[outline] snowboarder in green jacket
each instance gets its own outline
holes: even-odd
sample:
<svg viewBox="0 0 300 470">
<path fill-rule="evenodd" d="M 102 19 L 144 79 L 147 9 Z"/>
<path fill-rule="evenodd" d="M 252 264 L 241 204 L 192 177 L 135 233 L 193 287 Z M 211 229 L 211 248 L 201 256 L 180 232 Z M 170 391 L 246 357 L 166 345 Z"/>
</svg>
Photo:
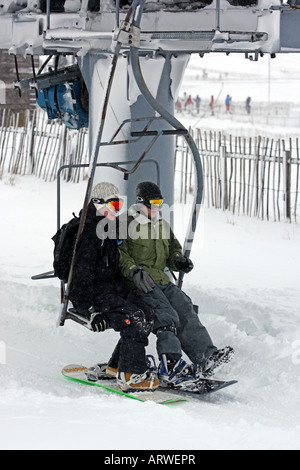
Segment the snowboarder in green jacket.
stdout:
<svg viewBox="0 0 300 470">
<path fill-rule="evenodd" d="M 160 216 L 160 209 L 164 201 L 160 188 L 152 182 L 141 182 L 136 189 L 136 204 L 130 207 L 126 214 L 120 216 L 121 237 L 123 242 L 120 248 L 120 268 L 123 275 L 130 283 L 136 294 L 144 303 L 154 310 L 154 318 L 153 332 L 157 337 L 157 352 L 160 360 L 159 371 L 159 377 L 161 385 L 171 384 L 176 386 L 205 377 L 211 376 L 216 367 L 230 360 L 233 354 L 233 349 L 229 346 L 222 349 L 217 349 L 206 329 L 201 323 L 190 298 L 178 287 L 171 280 L 165 270 L 189 273 L 193 268 L 193 262 L 183 255 L 181 246 L 167 221 Z M 193 363 L 188 364 L 182 358 L 183 351 Z"/>
</svg>

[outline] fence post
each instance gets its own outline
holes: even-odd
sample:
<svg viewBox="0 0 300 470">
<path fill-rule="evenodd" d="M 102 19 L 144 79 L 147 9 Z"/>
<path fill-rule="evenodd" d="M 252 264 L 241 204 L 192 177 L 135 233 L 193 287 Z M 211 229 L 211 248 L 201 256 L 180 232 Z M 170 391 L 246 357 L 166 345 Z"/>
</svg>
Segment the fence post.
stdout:
<svg viewBox="0 0 300 470">
<path fill-rule="evenodd" d="M 290 222 L 291 222 L 291 152 L 292 151 L 288 150 L 284 152 L 284 173 L 285 171 L 284 179 L 284 191 L 285 211 L 285 219 Z"/>
<path fill-rule="evenodd" d="M 220 151 L 219 149 L 220 154 L 221 168 L 221 201 L 223 211 L 228 209 L 228 197 L 227 176 L 227 166 L 226 153 L 226 149 L 225 145 L 220 145 Z"/>
</svg>

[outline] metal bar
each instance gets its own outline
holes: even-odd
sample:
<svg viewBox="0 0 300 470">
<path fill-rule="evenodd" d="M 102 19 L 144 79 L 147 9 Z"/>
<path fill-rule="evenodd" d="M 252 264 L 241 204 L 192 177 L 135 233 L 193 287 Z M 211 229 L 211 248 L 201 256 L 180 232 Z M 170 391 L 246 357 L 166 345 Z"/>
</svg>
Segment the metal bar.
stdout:
<svg viewBox="0 0 300 470">
<path fill-rule="evenodd" d="M 92 330 L 92 328 L 90 326 L 90 322 L 86 319 L 81 318 L 77 313 L 77 315 L 69 311 L 68 310 L 65 316 L 65 320 L 66 320 L 70 319 L 83 326 L 90 330 Z"/>
<path fill-rule="evenodd" d="M 191 252 L 192 245 L 199 215 L 203 189 L 203 175 L 201 159 L 196 145 L 192 137 L 182 124 L 163 107 L 155 99 L 150 92 L 144 80 L 139 61 L 139 52 L 137 48 L 131 45 L 130 50 L 131 66 L 135 80 L 141 92 L 144 97 L 154 110 L 156 110 L 166 121 L 176 129 L 184 131 L 184 137 L 191 150 L 196 170 L 196 174 L 197 178 L 196 183 L 196 191 L 193 203 L 193 206 L 188 229 L 183 249 L 185 256 L 189 257 Z M 178 286 L 181 289 L 183 282 L 184 273 L 179 273 Z M 141 13 L 138 19 L 133 21 L 134 26 L 140 27 L 140 23 Z M 145 2 L 142 0 L 140 6 L 140 10 L 142 10 Z"/>
<path fill-rule="evenodd" d="M 19 86 L 21 89 L 30 88 L 34 86 L 39 90 L 53 86 L 68 81 L 73 81 L 78 80 L 81 76 L 80 68 L 76 65 L 60 69 L 52 72 L 40 73 L 32 78 L 21 79 Z"/>
<path fill-rule="evenodd" d="M 77 168 L 85 168 L 89 167 L 89 164 L 68 164 L 66 165 L 62 165 L 59 169 L 57 173 L 57 230 L 59 230 L 61 225 L 60 216 L 60 206 L 61 194 L 60 177 L 61 173 L 64 169 Z M 107 167 L 111 167 L 119 171 L 123 170 L 118 166 L 121 164 L 135 164 L 134 171 L 136 170 L 138 165 L 136 161 L 127 161 L 125 162 L 98 163 L 96 166 L 98 167 L 103 166 Z M 142 160 L 139 164 L 144 163 L 150 163 L 156 165 L 157 177 L 157 181 L 158 187 L 160 184 L 160 171 L 159 166 L 157 161 L 153 159 L 146 160 Z M 122 172 L 129 174 L 134 172 L 131 170 L 126 170 Z"/>
<path fill-rule="evenodd" d="M 31 277 L 32 280 L 36 280 L 52 278 L 57 277 L 54 275 L 54 271 L 53 270 L 51 271 L 47 271 L 49 272 L 42 273 L 38 275 L 35 275 Z"/>
<path fill-rule="evenodd" d="M 155 130 L 151 131 L 139 131 L 141 132 L 135 131 L 131 132 L 131 136 L 133 137 L 144 136 L 155 136 L 160 134 L 163 135 L 187 135 L 188 131 L 185 129 L 177 129 L 173 130 L 167 130 L 159 131 Z"/>
<path fill-rule="evenodd" d="M 20 83 L 20 78 L 19 74 L 18 65 L 17 57 L 18 56 L 14 55 L 15 66 L 17 79 L 18 83 L 19 85 Z M 22 96 L 20 87 L 18 85 L 18 89 L 19 97 L 21 97 Z"/>
<path fill-rule="evenodd" d="M 216 0 L 216 31 L 220 31 L 220 0 Z"/>
<path fill-rule="evenodd" d="M 120 20 L 120 0 L 116 0 L 116 28 L 119 28 Z"/>
<path fill-rule="evenodd" d="M 110 145 L 113 143 L 114 145 L 123 143 L 127 143 L 138 142 L 139 139 L 126 140 L 120 141 L 114 141 L 114 140 L 121 130 L 125 125 L 134 122 L 142 122 L 147 121 L 147 123 L 144 127 L 143 131 L 146 131 L 150 126 L 154 120 L 161 119 L 160 117 L 152 116 L 154 117 L 136 118 L 129 118 L 124 120 L 119 126 L 111 138 L 110 141 L 102 143 L 102 145 Z"/>
<path fill-rule="evenodd" d="M 38 92 L 36 88 L 36 84 L 37 82 L 35 68 L 34 60 L 34 56 L 32 54 L 31 56 L 31 61 L 33 76 L 34 88 L 36 99 L 38 96 Z"/>
<path fill-rule="evenodd" d="M 46 7 L 47 24 L 47 30 L 50 30 L 50 0 L 47 0 Z"/>
<path fill-rule="evenodd" d="M 64 295 L 63 302 L 58 321 L 58 326 L 63 326 L 66 318 L 69 299 L 70 286 L 72 281 L 76 250 L 79 238 L 84 228 L 90 196 L 92 188 L 99 151 L 104 127 L 111 89 L 116 69 L 118 58 L 122 43 L 118 41 L 115 48 L 109 73 L 106 88 L 101 116 L 100 120 L 99 129 L 94 147 L 91 154 L 90 175 L 88 181 L 81 217 L 72 257 L 71 265 L 66 288 Z M 125 22 L 129 22 L 131 15 L 135 13 L 135 10 L 139 4 L 139 0 L 134 0 L 126 15 Z"/>
</svg>

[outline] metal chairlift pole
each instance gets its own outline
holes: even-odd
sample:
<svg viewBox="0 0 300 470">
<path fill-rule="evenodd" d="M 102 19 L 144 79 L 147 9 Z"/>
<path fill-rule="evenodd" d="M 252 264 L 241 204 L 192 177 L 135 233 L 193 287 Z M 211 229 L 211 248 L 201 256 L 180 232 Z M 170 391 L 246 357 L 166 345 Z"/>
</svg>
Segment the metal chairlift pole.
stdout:
<svg viewBox="0 0 300 470">
<path fill-rule="evenodd" d="M 51 29 L 50 28 L 50 0 L 47 0 L 46 3 L 46 8 L 47 24 L 47 30 Z"/>
<path fill-rule="evenodd" d="M 98 157 L 104 126 L 109 100 L 109 98 L 116 69 L 119 54 L 122 44 L 122 43 L 119 39 L 115 48 L 109 73 L 107 82 L 105 95 L 99 126 L 99 130 L 92 151 L 90 167 L 90 173 L 87 185 L 83 208 L 81 214 L 80 222 L 73 252 L 71 265 L 66 288 L 63 295 L 61 308 L 57 324 L 59 326 L 63 326 L 67 316 L 67 311 L 68 307 L 70 286 L 72 281 L 76 250 L 79 238 L 84 228 L 90 196 L 92 188 Z M 129 9 L 124 22 L 128 23 L 132 14 L 134 14 L 136 8 L 139 4 L 139 0 L 135 0 Z"/>
<path fill-rule="evenodd" d="M 141 69 L 139 58 L 139 51 L 137 47 L 132 45 L 130 49 L 131 66 L 135 80 L 143 96 L 152 107 L 156 111 L 172 126 L 177 130 L 182 131 L 184 136 L 193 156 L 196 172 L 196 189 L 192 211 L 187 232 L 183 250 L 185 256 L 190 257 L 191 250 L 193 242 L 201 205 L 203 188 L 203 173 L 201 159 L 196 145 L 192 137 L 185 127 L 158 102 L 151 94 L 145 82 Z M 132 21 L 133 26 L 140 28 L 142 12 L 145 0 L 141 0 L 138 17 Z M 182 288 L 184 274 L 180 272 L 177 286 Z"/>
</svg>

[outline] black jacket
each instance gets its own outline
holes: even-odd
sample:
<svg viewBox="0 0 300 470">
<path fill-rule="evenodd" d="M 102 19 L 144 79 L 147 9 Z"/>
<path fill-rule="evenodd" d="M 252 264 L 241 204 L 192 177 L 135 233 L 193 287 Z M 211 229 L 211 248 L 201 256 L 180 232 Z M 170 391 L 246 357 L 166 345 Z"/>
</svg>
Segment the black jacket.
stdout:
<svg viewBox="0 0 300 470">
<path fill-rule="evenodd" d="M 107 220 L 102 216 L 97 215 L 95 205 L 91 201 L 88 207 L 86 220 L 84 228 L 78 242 L 74 266 L 72 281 L 70 287 L 69 298 L 75 307 L 79 306 L 88 308 L 95 303 L 95 299 L 111 293 L 122 295 L 125 291 L 124 281 L 119 270 L 119 258 L 120 256 L 118 247 L 119 243 L 115 236 L 115 231 L 117 220 L 110 225 L 111 233 L 114 237 L 109 238 L 99 230 L 101 223 L 105 222 L 105 227 Z"/>
</svg>

